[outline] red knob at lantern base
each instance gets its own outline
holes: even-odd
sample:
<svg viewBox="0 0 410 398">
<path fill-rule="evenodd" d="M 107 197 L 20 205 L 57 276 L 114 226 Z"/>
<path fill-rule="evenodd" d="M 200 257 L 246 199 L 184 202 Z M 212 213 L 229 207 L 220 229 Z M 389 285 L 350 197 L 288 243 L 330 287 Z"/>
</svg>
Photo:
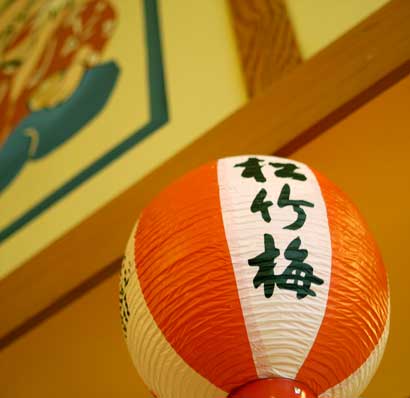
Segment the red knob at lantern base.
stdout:
<svg viewBox="0 0 410 398">
<path fill-rule="evenodd" d="M 307 387 L 303 383 L 289 379 L 281 378 L 273 378 L 271 379 L 263 379 L 251 382 L 237 389 L 229 395 L 229 398 L 317 398 L 317 395 L 315 394 Z"/>
</svg>

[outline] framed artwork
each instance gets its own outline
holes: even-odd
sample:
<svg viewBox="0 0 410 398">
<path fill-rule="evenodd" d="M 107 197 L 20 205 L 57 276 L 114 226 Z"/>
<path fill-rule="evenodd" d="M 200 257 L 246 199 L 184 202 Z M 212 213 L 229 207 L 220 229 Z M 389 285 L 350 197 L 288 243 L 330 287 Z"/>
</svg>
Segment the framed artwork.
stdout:
<svg viewBox="0 0 410 398">
<path fill-rule="evenodd" d="M 113 2 L 96 0 L 71 2 L 19 2 L 2 12 L 8 13 L 2 33 L 2 65 L 0 82 L 3 92 L 1 108 L 6 110 L 2 120 L 0 158 L 0 207 L 8 210 L 2 212 L 0 242 L 5 242 L 83 183 L 140 142 L 168 121 L 168 112 L 156 2 Z M 123 15 L 133 16 L 124 21 Z"/>
<path fill-rule="evenodd" d="M 223 14 L 223 18 L 213 35 L 221 34 L 228 38 L 226 44 L 215 48 L 199 30 L 188 40 L 182 36 L 186 33 L 177 27 L 190 11 L 180 8 L 175 17 L 173 8 L 164 4 L 160 10 L 156 0 L 134 1 L 89 0 L 39 1 L 22 0 L 14 3 L 2 2 L 0 41 L 0 107 L 6 110 L 1 122 L 0 171 L 0 279 L 4 277 L 20 265 L 136 182 L 142 177 L 197 137 L 220 118 L 243 103 L 245 95 L 233 46 L 233 34 L 229 31 L 223 6 L 204 7 L 204 16 L 199 19 L 198 27 L 207 24 L 206 15 Z M 208 83 L 218 73 L 222 81 L 219 86 L 221 93 L 217 101 L 210 101 L 214 90 Z M 215 58 L 214 67 L 204 66 L 200 57 Z M 201 93 L 197 100 L 205 105 L 200 111 L 195 102 L 195 92 Z M 181 69 L 181 53 L 185 63 Z"/>
</svg>

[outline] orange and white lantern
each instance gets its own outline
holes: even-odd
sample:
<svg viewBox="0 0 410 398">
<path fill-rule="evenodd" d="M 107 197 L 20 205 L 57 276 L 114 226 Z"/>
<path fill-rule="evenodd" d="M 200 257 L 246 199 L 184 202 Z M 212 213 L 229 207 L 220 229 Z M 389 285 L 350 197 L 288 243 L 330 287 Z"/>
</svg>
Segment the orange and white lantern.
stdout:
<svg viewBox="0 0 410 398">
<path fill-rule="evenodd" d="M 302 163 L 277 157 L 253 155 L 227 158 L 207 164 L 187 174 L 160 193 L 142 213 L 128 243 L 123 265 L 120 292 L 122 325 L 131 356 L 140 375 L 153 394 L 160 398 L 187 398 L 242 397 L 241 389 L 267 379 L 288 379 L 296 381 L 292 396 L 346 398 L 358 397 L 371 379 L 383 354 L 389 327 L 389 286 L 381 256 L 364 220 L 350 200 L 329 180 Z M 268 398 L 262 392 L 248 397 Z"/>
</svg>

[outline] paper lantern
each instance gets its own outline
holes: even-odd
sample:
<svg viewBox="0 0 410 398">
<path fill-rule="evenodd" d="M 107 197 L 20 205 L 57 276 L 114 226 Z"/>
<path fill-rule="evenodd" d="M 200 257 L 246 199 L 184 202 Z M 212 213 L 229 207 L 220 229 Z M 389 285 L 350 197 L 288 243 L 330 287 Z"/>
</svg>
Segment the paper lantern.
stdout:
<svg viewBox="0 0 410 398">
<path fill-rule="evenodd" d="M 144 209 L 128 243 L 122 271 L 120 296 L 122 325 L 131 356 L 140 375 L 151 391 L 160 398 L 182 398 L 245 397 L 239 393 L 250 388 L 248 398 L 271 398 L 264 386 L 274 389 L 280 379 L 290 379 L 295 396 L 346 398 L 358 397 L 372 377 L 382 356 L 389 330 L 389 290 L 387 277 L 380 254 L 364 220 L 350 200 L 330 181 L 304 164 L 283 158 L 251 155 L 221 159 L 194 170 L 169 186 Z M 259 380 L 274 379 L 270 384 Z"/>
</svg>

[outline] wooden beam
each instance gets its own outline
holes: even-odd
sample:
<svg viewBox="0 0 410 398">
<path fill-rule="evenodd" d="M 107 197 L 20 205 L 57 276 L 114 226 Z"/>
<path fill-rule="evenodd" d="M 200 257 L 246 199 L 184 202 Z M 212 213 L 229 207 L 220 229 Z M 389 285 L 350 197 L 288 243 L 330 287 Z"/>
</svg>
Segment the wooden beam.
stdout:
<svg viewBox="0 0 410 398">
<path fill-rule="evenodd" d="M 22 333 L 18 331 L 27 330 L 27 321 L 33 327 L 37 315 L 84 282 L 87 289 L 94 277 L 111 264 L 118 264 L 133 224 L 144 206 L 166 185 L 190 169 L 215 158 L 246 153 L 275 153 L 287 146 L 288 152 L 296 148 L 298 140 L 303 143 L 303 137 L 311 138 L 318 134 L 410 72 L 410 37 L 408 27 L 410 16 L 410 2 L 406 0 L 394 0 L 378 11 L 320 53 L 273 84 L 264 92 L 165 163 L 23 265 L 16 271 L 0 282 L 0 328 L 1 344 L 5 346 Z M 293 148 L 288 146 L 293 141 Z"/>
<path fill-rule="evenodd" d="M 260 94 L 276 80 L 297 66 L 302 60 L 285 4 L 283 0 L 250 0 L 246 1 L 236 0 L 229 0 L 233 24 L 236 35 L 238 48 L 249 97 Z"/>
</svg>

